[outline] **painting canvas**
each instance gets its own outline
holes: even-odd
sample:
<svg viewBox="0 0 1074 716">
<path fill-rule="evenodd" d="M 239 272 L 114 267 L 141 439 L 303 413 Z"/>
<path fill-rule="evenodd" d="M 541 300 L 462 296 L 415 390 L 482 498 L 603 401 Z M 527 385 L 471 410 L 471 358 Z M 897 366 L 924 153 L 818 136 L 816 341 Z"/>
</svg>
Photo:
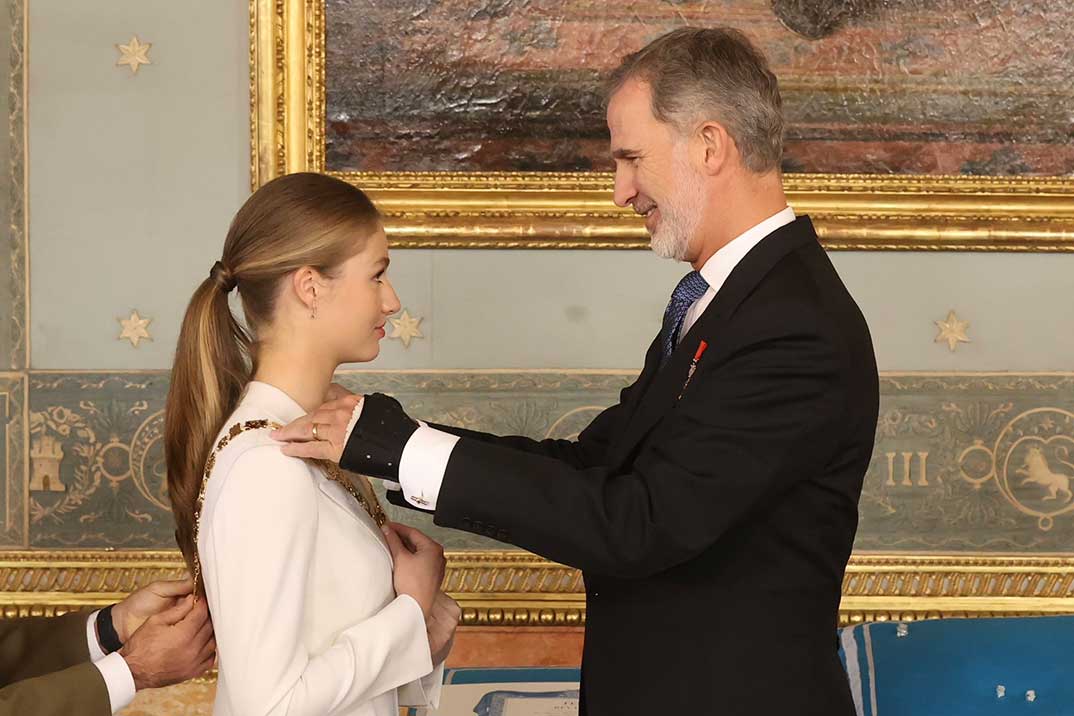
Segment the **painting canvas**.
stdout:
<svg viewBox="0 0 1074 716">
<path fill-rule="evenodd" d="M 584 172 L 609 170 L 601 78 L 625 55 L 677 26 L 726 24 L 742 30 L 764 50 L 780 80 L 788 121 L 785 171 L 800 173 L 827 173 L 1057 176 L 1074 174 L 1074 123 L 1070 109 L 1074 95 L 1074 44 L 1068 40 L 1074 0 L 633 0 L 617 3 L 595 0 L 328 0 L 325 6 L 325 166 L 332 172 L 447 171 L 481 173 L 497 171 Z"/>
</svg>

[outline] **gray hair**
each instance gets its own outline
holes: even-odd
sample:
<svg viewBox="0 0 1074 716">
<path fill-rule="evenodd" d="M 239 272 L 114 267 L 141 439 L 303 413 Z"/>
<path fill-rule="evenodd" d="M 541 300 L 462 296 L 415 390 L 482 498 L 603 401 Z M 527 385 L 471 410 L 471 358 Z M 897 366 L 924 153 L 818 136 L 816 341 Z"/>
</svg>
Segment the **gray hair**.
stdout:
<svg viewBox="0 0 1074 716">
<path fill-rule="evenodd" d="M 625 57 L 609 78 L 605 95 L 609 98 L 631 79 L 643 81 L 651 87 L 653 115 L 659 120 L 673 125 L 681 132 L 688 132 L 698 120 L 716 120 L 723 126 L 734 141 L 747 168 L 756 173 L 764 173 L 779 167 L 783 153 L 784 121 L 778 83 L 764 56 L 743 33 L 728 27 L 701 28 L 683 27 L 672 31 L 656 39 L 640 50 Z"/>
</svg>

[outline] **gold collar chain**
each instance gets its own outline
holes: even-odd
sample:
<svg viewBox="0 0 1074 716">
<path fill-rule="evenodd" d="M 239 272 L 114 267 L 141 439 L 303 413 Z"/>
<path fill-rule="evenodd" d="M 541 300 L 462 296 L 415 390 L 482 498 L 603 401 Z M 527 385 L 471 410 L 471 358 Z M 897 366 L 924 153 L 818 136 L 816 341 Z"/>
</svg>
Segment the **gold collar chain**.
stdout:
<svg viewBox="0 0 1074 716">
<path fill-rule="evenodd" d="M 207 459 L 195 507 L 194 526 L 193 561 L 194 595 L 198 599 L 201 583 L 201 567 L 198 552 L 198 544 L 201 518 L 208 481 L 217 459 L 218 454 L 234 439 L 245 432 L 269 428 L 278 430 L 282 425 L 268 420 L 260 419 L 233 424 L 220 439 Z M 328 478 L 344 487 L 381 528 L 387 521 L 387 517 L 378 500 L 368 479 L 360 475 L 356 476 L 362 489 L 356 486 L 352 480 L 348 479 L 337 465 L 328 461 L 314 460 L 325 472 Z"/>
</svg>

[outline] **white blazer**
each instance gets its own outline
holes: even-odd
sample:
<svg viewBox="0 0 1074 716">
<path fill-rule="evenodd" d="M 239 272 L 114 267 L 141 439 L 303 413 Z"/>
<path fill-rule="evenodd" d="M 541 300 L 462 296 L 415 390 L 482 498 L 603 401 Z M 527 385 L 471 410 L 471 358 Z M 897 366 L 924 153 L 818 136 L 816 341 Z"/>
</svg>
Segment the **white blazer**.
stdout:
<svg viewBox="0 0 1074 716">
<path fill-rule="evenodd" d="M 347 491 L 311 463 L 284 455 L 265 429 L 243 433 L 221 451 L 208 481 L 198 543 L 202 571 L 219 652 L 219 680 L 213 714 L 224 716 L 398 716 L 399 706 L 437 706 L 444 666 L 433 666 L 423 615 L 417 602 L 409 596 L 395 596 L 391 554 L 377 525 Z M 303 408 L 277 387 L 256 381 L 249 384 L 237 409 L 224 424 L 225 431 L 236 422 L 265 419 L 285 424 L 305 414 Z"/>
</svg>

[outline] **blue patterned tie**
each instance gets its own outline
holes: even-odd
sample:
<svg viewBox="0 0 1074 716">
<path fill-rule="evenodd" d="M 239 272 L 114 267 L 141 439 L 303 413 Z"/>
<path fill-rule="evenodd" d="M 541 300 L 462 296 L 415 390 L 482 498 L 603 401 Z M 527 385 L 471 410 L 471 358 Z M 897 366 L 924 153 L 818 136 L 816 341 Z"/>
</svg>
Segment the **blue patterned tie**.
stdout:
<svg viewBox="0 0 1074 716">
<path fill-rule="evenodd" d="M 664 316 L 663 330 L 664 336 L 663 357 L 665 361 L 669 358 L 677 343 L 677 338 L 685 317 L 690 307 L 705 294 L 709 287 L 708 282 L 696 271 L 692 271 L 683 277 L 675 288 L 673 292 Z"/>
</svg>

